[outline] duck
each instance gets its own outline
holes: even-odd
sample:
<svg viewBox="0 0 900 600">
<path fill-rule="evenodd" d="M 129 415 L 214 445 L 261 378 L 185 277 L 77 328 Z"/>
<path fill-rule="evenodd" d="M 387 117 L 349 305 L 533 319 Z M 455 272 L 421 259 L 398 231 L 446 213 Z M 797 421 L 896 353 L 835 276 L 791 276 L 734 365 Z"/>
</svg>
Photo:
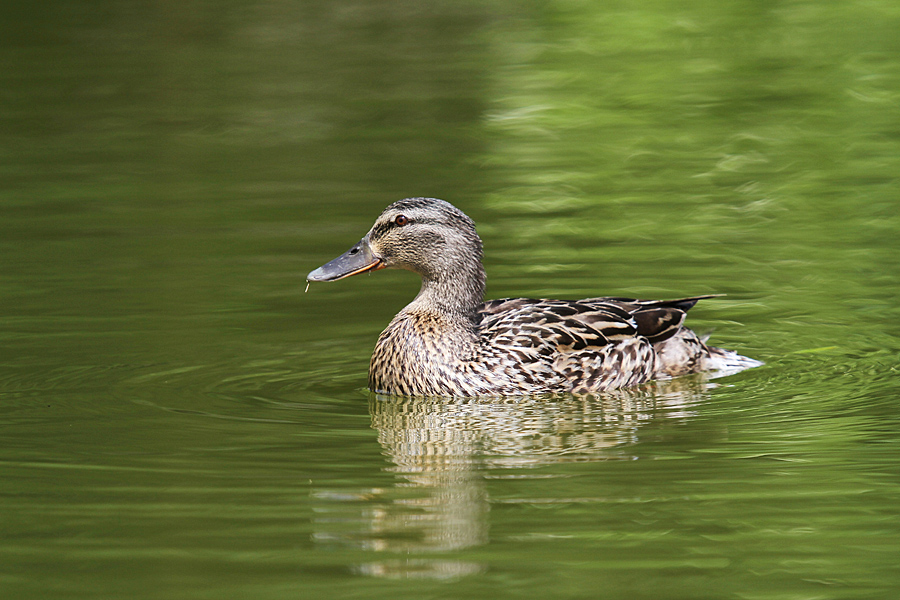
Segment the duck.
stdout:
<svg viewBox="0 0 900 600">
<path fill-rule="evenodd" d="M 599 297 L 574 300 L 511 298 L 484 301 L 486 276 L 483 264 L 483 244 L 472 219 L 450 203 L 436 198 L 415 197 L 396 201 L 383 210 L 365 236 L 342 255 L 310 272 L 306 283 L 334 281 L 387 268 L 404 269 L 420 275 L 422 287 L 416 297 L 393 318 L 378 338 L 369 364 L 368 387 L 374 394 L 439 397 L 528 396 L 547 394 L 595 394 L 694 373 L 715 372 L 730 374 L 763 363 L 710 345 L 683 324 L 688 310 L 709 295 L 670 300 L 643 300 L 621 297 Z"/>
</svg>

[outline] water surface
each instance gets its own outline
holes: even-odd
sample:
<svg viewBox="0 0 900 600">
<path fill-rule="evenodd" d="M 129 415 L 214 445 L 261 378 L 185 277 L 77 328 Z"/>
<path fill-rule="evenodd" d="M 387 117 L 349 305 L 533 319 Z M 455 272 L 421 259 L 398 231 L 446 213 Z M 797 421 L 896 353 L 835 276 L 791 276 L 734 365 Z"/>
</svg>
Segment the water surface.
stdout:
<svg viewBox="0 0 900 600">
<path fill-rule="evenodd" d="M 0 20 L 0 501 L 0 592 L 11 598 L 770 598 L 888 598 L 900 593 L 900 423 L 898 419 L 898 179 L 900 171 L 900 14 L 891 2 L 694 2 L 687 4 L 493 3 L 109 3 L 4 6 Z M 712 382 L 698 376 L 592 398 L 415 400 L 374 396 L 364 390 L 369 353 L 378 333 L 418 289 L 414 275 L 388 271 L 304 290 L 306 273 L 350 247 L 387 203 L 411 194 L 444 197 L 474 217 L 485 243 L 489 298 L 516 296 L 575 298 L 602 294 L 662 298 L 723 293 L 691 310 L 692 325 L 719 345 L 765 361 L 766 366 Z"/>
</svg>

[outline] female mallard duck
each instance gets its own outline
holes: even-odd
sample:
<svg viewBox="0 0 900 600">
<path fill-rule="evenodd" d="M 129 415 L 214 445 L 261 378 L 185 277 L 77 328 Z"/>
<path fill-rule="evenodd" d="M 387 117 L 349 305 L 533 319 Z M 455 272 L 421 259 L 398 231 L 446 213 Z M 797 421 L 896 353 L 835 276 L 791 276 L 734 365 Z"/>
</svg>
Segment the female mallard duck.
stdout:
<svg viewBox="0 0 900 600">
<path fill-rule="evenodd" d="M 706 346 L 691 330 L 681 326 L 688 309 L 705 296 L 669 301 L 646 301 L 622 298 L 594 298 L 572 301 L 516 298 L 482 302 L 486 278 L 482 263 L 482 244 L 472 220 L 448 202 L 431 198 L 409 198 L 393 203 L 384 210 L 365 237 L 344 254 L 308 274 L 307 281 L 331 281 L 384 268 L 403 268 L 420 274 L 423 287 L 413 301 L 398 313 L 378 338 L 370 363 L 369 388 L 377 393 L 431 396 L 490 396 L 553 393 L 590 393 L 636 385 L 650 380 L 710 370 L 735 371 L 762 364 L 729 351 Z"/>
</svg>

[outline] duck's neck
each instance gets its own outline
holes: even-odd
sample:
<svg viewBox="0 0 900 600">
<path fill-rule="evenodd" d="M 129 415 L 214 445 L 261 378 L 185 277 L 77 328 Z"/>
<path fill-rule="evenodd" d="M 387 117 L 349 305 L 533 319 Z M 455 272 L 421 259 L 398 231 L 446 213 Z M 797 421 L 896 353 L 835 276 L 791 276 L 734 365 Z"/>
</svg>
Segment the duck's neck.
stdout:
<svg viewBox="0 0 900 600">
<path fill-rule="evenodd" d="M 484 294 L 486 277 L 481 261 L 474 261 L 463 269 L 437 277 L 423 275 L 421 290 L 414 300 L 403 310 L 407 312 L 422 313 L 474 325 L 477 306 L 482 303 Z"/>
</svg>

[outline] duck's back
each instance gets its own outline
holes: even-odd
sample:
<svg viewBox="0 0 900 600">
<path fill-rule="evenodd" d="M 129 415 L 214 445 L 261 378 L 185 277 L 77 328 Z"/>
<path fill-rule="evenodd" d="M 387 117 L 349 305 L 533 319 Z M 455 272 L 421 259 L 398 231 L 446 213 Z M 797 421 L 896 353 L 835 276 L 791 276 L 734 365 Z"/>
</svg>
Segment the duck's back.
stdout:
<svg viewBox="0 0 900 600">
<path fill-rule="evenodd" d="M 635 385 L 660 376 L 681 374 L 701 369 L 708 352 L 704 344 L 682 325 L 686 313 L 700 298 L 671 301 L 643 301 L 626 298 L 594 298 L 572 301 L 521 299 L 490 300 L 479 307 L 481 335 L 486 363 L 495 363 L 507 370 L 520 369 L 520 379 L 543 381 L 552 392 L 596 392 Z"/>
</svg>

